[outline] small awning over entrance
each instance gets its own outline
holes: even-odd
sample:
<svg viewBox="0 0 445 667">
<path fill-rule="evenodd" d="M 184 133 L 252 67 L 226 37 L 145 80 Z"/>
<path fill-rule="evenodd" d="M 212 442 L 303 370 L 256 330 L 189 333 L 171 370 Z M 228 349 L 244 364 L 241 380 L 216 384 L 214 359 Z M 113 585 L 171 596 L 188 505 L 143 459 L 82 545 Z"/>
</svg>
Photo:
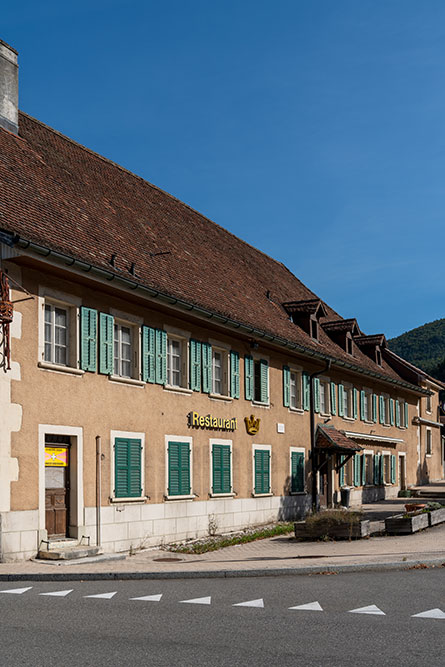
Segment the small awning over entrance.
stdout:
<svg viewBox="0 0 445 667">
<path fill-rule="evenodd" d="M 320 450 L 328 450 L 332 453 L 335 453 L 351 455 L 355 452 L 363 451 L 363 447 L 346 436 L 343 432 L 339 431 L 332 426 L 322 425 L 318 425 L 316 433 L 316 448 Z"/>
</svg>

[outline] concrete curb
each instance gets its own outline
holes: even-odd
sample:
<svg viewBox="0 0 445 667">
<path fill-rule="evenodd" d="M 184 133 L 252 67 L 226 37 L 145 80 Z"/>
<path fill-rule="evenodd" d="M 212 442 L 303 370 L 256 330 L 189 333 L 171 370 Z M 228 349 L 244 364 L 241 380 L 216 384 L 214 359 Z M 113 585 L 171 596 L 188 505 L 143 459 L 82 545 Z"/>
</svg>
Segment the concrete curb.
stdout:
<svg viewBox="0 0 445 667">
<path fill-rule="evenodd" d="M 445 553 L 442 558 L 384 562 L 378 563 L 374 562 L 339 565 L 310 566 L 295 568 L 282 568 L 247 570 L 172 571 L 168 572 L 125 572 L 71 573 L 67 572 L 59 573 L 0 574 L 0 582 L 23 581 L 67 581 L 142 580 L 187 579 L 256 577 L 284 576 L 335 574 L 357 572 L 405 570 L 424 565 L 428 567 L 445 567 Z"/>
</svg>

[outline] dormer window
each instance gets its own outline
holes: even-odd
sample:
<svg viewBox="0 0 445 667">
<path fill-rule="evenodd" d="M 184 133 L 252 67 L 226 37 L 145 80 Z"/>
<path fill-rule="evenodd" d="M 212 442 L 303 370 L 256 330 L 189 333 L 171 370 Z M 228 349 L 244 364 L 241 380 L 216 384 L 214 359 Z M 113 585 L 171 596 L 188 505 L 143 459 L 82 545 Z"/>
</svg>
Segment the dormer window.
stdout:
<svg viewBox="0 0 445 667">
<path fill-rule="evenodd" d="M 323 329 L 333 341 L 343 349 L 348 355 L 353 356 L 353 337 L 360 334 L 360 330 L 355 319 L 351 318 L 352 319 L 345 319 L 325 321 L 322 324 Z"/>
<path fill-rule="evenodd" d="M 350 334 L 347 334 L 346 337 L 346 350 L 347 354 L 351 355 L 352 357 L 353 353 L 353 343 Z"/>
<path fill-rule="evenodd" d="M 376 351 L 376 361 L 377 365 L 381 367 L 382 365 L 382 355 L 380 350 L 377 346 Z"/>
<path fill-rule="evenodd" d="M 311 338 L 317 341 L 318 341 L 318 323 L 314 316 L 312 316 L 310 322 L 310 324 Z"/>
</svg>

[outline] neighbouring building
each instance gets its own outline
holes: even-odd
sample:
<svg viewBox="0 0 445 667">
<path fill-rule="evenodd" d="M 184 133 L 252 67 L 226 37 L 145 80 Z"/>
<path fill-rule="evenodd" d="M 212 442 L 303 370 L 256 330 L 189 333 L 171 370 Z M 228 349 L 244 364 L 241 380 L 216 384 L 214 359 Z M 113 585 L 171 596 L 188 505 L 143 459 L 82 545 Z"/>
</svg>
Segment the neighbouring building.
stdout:
<svg viewBox="0 0 445 667">
<path fill-rule="evenodd" d="M 384 335 L 364 335 L 355 319 L 343 319 L 281 264 L 241 240 L 165 192 L 18 110 L 17 53 L 0 41 L 0 243 L 2 279 L 0 381 L 0 544 L 2 560 L 34 557 L 42 540 L 64 536 L 96 542 L 98 521 L 104 550 L 118 551 L 188 538 L 302 515 L 312 506 L 312 480 L 316 479 L 321 506 L 339 505 L 343 489 L 350 489 L 352 504 L 396 496 L 401 488 L 443 478 L 443 459 L 438 412 L 438 391 L 443 385 L 389 351 Z"/>
</svg>

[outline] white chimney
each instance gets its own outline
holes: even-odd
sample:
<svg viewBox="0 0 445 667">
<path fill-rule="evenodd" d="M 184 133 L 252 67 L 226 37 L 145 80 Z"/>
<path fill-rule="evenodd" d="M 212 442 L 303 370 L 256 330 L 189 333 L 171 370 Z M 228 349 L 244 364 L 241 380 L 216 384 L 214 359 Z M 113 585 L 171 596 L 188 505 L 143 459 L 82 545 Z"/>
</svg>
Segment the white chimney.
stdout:
<svg viewBox="0 0 445 667">
<path fill-rule="evenodd" d="M 17 60 L 18 52 L 0 39 L 0 126 L 18 135 L 18 65 Z"/>
</svg>

